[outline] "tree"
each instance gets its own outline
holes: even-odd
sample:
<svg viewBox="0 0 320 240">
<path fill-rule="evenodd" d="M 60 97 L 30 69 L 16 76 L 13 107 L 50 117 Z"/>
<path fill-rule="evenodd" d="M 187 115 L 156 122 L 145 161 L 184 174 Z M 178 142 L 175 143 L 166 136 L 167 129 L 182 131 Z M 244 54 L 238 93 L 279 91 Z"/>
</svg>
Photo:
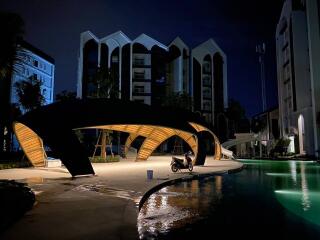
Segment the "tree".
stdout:
<svg viewBox="0 0 320 240">
<path fill-rule="evenodd" d="M 35 109 L 39 107 L 44 104 L 45 100 L 41 92 L 41 90 L 42 82 L 39 80 L 31 76 L 27 79 L 29 80 L 24 80 L 20 82 L 16 82 L 15 86 L 16 88 L 16 93 L 18 97 L 20 105 L 24 108 L 25 111 L 30 111 Z"/>
<path fill-rule="evenodd" d="M 182 109 L 191 111 L 193 102 L 191 97 L 185 92 L 170 92 L 166 97 L 163 102 L 163 106 L 171 107 L 177 109 Z"/>
<path fill-rule="evenodd" d="M 245 113 L 245 109 L 241 106 L 240 102 L 234 99 L 230 99 L 229 102 L 228 107 L 226 111 L 226 115 L 229 121 L 229 126 L 231 135 L 232 135 L 236 132 L 249 132 L 250 130 L 250 123 Z"/>
<path fill-rule="evenodd" d="M 267 125 L 265 121 L 262 120 L 264 119 L 258 118 L 253 118 L 251 124 L 251 128 L 254 133 L 258 133 L 263 131 L 263 129 L 264 131 Z"/>
<path fill-rule="evenodd" d="M 76 92 L 64 90 L 60 93 L 56 94 L 55 100 L 58 101 L 65 101 L 77 99 L 76 94 Z"/>
<path fill-rule="evenodd" d="M 91 93 L 91 97 L 98 98 L 108 98 L 115 99 L 119 98 L 118 78 L 116 72 L 113 70 L 106 67 L 99 67 L 93 77 L 89 80 L 95 87 L 96 91 L 95 91 Z"/>
<path fill-rule="evenodd" d="M 1 31 L 0 44 L 0 154 L 6 149 L 10 149 L 9 146 L 11 141 L 9 140 L 11 134 L 7 134 L 7 139 L 5 139 L 4 132 L 5 129 L 11 129 L 10 114 L 10 108 L 11 110 L 10 101 L 10 96 L 12 73 L 17 70 L 14 66 L 18 66 L 21 61 L 21 57 L 18 45 L 18 40 L 23 37 L 24 29 L 24 23 L 22 19 L 19 15 L 12 13 L 0 12 L 0 27 Z M 4 146 L 5 141 L 7 146 Z"/>
</svg>

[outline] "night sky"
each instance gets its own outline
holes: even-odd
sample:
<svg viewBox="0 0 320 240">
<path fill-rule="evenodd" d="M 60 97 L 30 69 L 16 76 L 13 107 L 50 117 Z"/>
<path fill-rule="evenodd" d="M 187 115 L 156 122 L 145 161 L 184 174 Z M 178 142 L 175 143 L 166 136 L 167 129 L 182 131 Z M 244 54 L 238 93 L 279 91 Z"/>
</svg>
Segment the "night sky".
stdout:
<svg viewBox="0 0 320 240">
<path fill-rule="evenodd" d="M 199 0 L 195 1 L 169 0 L 156 1 L 148 0 L 119 0 L 115 1 L 107 0 L 27 0 L 1 0 L 0 5 L 0 10 L 15 12 L 21 15 L 25 22 L 25 39 L 54 58 L 56 63 L 55 80 L 55 94 L 65 89 L 75 91 L 76 89 L 78 56 L 81 32 L 88 30 L 92 31 L 96 36 L 100 38 L 119 30 L 123 31 L 132 40 L 143 32 L 165 44 L 169 43 L 178 35 L 192 48 L 212 37 L 228 56 L 228 90 L 229 98 L 233 98 L 241 102 L 245 109 L 248 117 L 262 111 L 260 72 L 258 58 L 255 52 L 255 45 L 263 41 L 267 44 L 266 68 L 267 106 L 272 107 L 277 105 L 276 70 L 275 43 L 275 30 L 280 14 L 283 0 Z"/>
</svg>

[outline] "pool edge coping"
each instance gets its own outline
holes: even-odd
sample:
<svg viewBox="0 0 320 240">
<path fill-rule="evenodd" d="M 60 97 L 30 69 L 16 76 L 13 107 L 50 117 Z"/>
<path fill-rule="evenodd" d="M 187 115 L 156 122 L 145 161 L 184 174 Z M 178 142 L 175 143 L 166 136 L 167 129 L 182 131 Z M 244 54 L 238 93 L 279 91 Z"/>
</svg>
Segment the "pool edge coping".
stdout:
<svg viewBox="0 0 320 240">
<path fill-rule="evenodd" d="M 237 167 L 232 169 L 219 171 L 208 173 L 198 173 L 190 176 L 186 176 L 180 177 L 166 181 L 163 182 L 153 187 L 144 193 L 142 197 L 139 202 L 138 208 L 138 212 L 139 212 L 146 201 L 152 194 L 161 189 L 167 186 L 169 186 L 177 183 L 190 181 L 200 179 L 202 179 L 214 176 L 219 176 L 227 174 L 231 174 L 239 172 L 243 170 L 245 165 L 242 163 L 241 167 Z"/>
</svg>

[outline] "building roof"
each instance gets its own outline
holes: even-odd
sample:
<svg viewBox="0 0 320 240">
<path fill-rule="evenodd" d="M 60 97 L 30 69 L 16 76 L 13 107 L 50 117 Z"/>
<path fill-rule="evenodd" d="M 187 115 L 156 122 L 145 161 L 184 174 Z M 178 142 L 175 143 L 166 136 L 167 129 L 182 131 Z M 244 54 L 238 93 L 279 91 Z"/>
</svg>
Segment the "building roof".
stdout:
<svg viewBox="0 0 320 240">
<path fill-rule="evenodd" d="M 260 117 L 261 116 L 267 113 L 273 112 L 275 110 L 279 109 L 278 105 L 276 106 L 274 106 L 264 111 L 258 113 L 252 116 L 252 118 Z"/>
<path fill-rule="evenodd" d="M 179 48 L 182 53 L 183 49 L 187 49 L 186 50 L 189 55 L 189 48 L 183 40 L 178 36 L 179 37 L 177 37 L 168 45 L 169 47 L 174 45 L 175 46 Z"/>
<path fill-rule="evenodd" d="M 151 50 L 152 47 L 156 45 L 157 46 L 167 51 L 168 51 L 168 47 L 165 45 L 154 39 L 147 35 L 143 33 L 144 34 L 139 35 L 139 36 L 131 42 L 135 43 L 139 43 L 143 45 L 149 50 Z"/>
<path fill-rule="evenodd" d="M 53 58 L 47 54 L 45 53 L 41 50 L 37 48 L 31 44 L 27 42 L 24 40 L 20 40 L 18 43 L 21 47 L 26 49 L 37 55 L 42 58 L 53 64 L 55 64 L 55 62 L 54 58 Z"/>
<path fill-rule="evenodd" d="M 125 34 L 120 30 L 121 31 L 118 31 L 107 36 L 100 39 L 100 42 L 104 42 L 108 40 L 109 39 L 113 39 L 113 40 L 117 41 L 118 45 L 122 46 L 126 44 L 131 43 L 131 39 Z"/>
<path fill-rule="evenodd" d="M 226 59 L 226 55 L 223 51 L 218 45 L 212 38 L 211 38 L 206 41 L 200 44 L 194 48 L 192 50 L 192 54 L 197 58 L 202 59 L 205 55 L 209 54 L 210 55 L 214 54 L 217 52 L 221 54 L 224 59 Z"/>
</svg>

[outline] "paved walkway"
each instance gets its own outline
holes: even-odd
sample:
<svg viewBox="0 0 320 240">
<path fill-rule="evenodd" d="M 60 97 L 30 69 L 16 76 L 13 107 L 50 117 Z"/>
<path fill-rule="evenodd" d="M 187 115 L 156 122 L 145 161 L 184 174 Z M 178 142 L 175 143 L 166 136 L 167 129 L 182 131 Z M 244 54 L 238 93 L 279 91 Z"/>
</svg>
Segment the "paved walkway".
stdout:
<svg viewBox="0 0 320 240">
<path fill-rule="evenodd" d="M 160 184 L 174 179 L 241 168 L 242 164 L 238 162 L 228 160 L 214 161 L 212 157 L 208 157 L 205 166 L 195 167 L 191 174 L 187 169 L 177 173 L 172 173 L 170 169 L 171 157 L 152 157 L 146 162 L 135 162 L 131 160 L 122 160 L 118 163 L 98 164 L 92 164 L 97 176 L 90 177 L 72 178 L 65 168 L 39 169 L 9 169 L 0 171 L 0 179 L 13 179 L 27 182 L 37 195 L 37 203 L 35 207 L 5 232 L 0 235 L 0 239 L 117 239 L 138 239 L 136 223 L 138 211 L 137 206 L 142 196 L 150 189 Z M 147 170 L 153 170 L 153 180 L 147 180 Z"/>
</svg>

